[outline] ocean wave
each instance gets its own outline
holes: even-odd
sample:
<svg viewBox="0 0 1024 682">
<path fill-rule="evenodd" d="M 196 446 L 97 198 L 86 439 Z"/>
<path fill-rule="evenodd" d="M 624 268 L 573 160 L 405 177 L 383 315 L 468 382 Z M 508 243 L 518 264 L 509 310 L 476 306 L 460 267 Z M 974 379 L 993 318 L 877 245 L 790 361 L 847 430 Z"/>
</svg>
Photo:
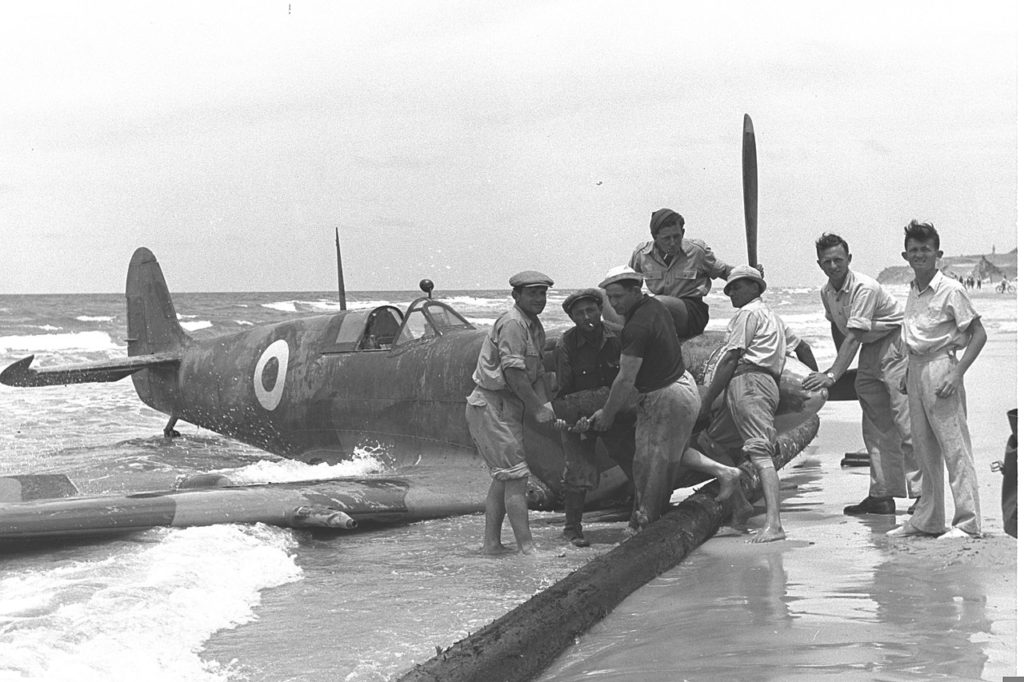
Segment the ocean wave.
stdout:
<svg viewBox="0 0 1024 682">
<path fill-rule="evenodd" d="M 259 304 L 264 308 L 287 313 L 312 313 L 337 312 L 339 308 L 338 302 L 325 299 L 314 301 L 294 300 L 288 300 L 271 302 Z M 364 301 L 360 302 L 353 302 L 348 305 L 348 309 L 369 308 L 376 307 L 387 303 L 387 301 Z"/>
<path fill-rule="evenodd" d="M 205 320 L 198 320 L 194 321 L 181 323 L 181 327 L 189 331 L 195 331 L 206 328 L 213 327 L 212 322 Z"/>
<path fill-rule="evenodd" d="M 477 297 L 462 295 L 460 296 L 445 297 L 438 299 L 450 305 L 457 310 L 468 309 L 507 309 L 511 304 L 511 296 L 498 298 L 490 297 Z M 552 296 L 548 303 L 554 303 L 557 297 Z M 558 300 L 559 307 L 564 297 Z"/>
<path fill-rule="evenodd" d="M 92 316 L 82 315 L 75 318 L 77 321 L 84 322 L 111 322 L 115 320 L 115 316 Z"/>
<path fill-rule="evenodd" d="M 291 531 L 260 525 L 228 525 L 152 531 L 145 536 L 150 542 L 126 542 L 104 559 L 59 561 L 51 567 L 19 571 L 8 569 L 0 583 L 0 678 L 12 674 L 21 679 L 83 679 L 226 680 L 234 676 L 232 670 L 199 658 L 203 643 L 215 632 L 254 620 L 262 590 L 298 580 L 303 575 L 293 556 L 297 543 Z"/>
<path fill-rule="evenodd" d="M 32 335 L 19 335 L 0 337 L 0 350 L 12 351 L 12 350 L 37 352 L 46 351 L 52 352 L 65 350 L 88 351 L 106 351 L 120 348 L 107 332 L 97 331 L 86 331 L 82 332 Z"/>
</svg>

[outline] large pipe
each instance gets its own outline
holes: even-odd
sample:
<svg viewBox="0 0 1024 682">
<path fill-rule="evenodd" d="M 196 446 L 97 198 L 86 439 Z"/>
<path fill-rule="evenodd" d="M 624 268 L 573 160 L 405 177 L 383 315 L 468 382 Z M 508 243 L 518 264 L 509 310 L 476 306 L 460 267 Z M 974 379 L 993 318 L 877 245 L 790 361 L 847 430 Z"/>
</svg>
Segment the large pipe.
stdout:
<svg viewBox="0 0 1024 682">
<path fill-rule="evenodd" d="M 629 594 L 678 563 L 703 542 L 714 535 L 731 512 L 714 500 L 718 484 L 714 482 L 704 486 L 676 507 L 632 538 L 583 566 L 506 614 L 398 678 L 401 682 L 523 681 L 532 679 L 553 662 L 567 646 L 610 612 Z M 779 450 L 774 458 L 775 469 L 779 469 L 794 458 L 816 435 L 820 423 L 816 414 L 779 438 Z M 748 499 L 755 500 L 761 495 L 761 489 L 756 471 L 749 463 L 744 463 L 741 484 Z"/>
</svg>

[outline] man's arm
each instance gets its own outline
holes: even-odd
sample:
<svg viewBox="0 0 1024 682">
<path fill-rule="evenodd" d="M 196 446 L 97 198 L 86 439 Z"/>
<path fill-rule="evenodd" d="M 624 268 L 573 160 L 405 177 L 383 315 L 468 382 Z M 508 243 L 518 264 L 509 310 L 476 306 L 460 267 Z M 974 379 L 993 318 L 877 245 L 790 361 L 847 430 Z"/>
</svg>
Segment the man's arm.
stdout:
<svg viewBox="0 0 1024 682">
<path fill-rule="evenodd" d="M 987 341 L 987 333 L 979 317 L 975 317 L 967 329 L 970 339 L 959 361 L 943 378 L 935 392 L 938 397 L 948 397 L 954 393 L 963 382 L 963 376 L 976 359 Z"/>
<path fill-rule="evenodd" d="M 524 369 L 509 367 L 504 370 L 505 379 L 510 388 L 523 402 L 527 410 L 539 424 L 551 423 L 555 418 L 554 412 L 541 387 L 539 395 L 534 389 Z"/>
<path fill-rule="evenodd" d="M 814 370 L 818 370 L 816 359 L 811 348 L 805 341 L 801 339 L 794 352 L 799 360 L 804 364 Z"/>
<path fill-rule="evenodd" d="M 805 389 L 814 390 L 831 387 L 836 381 L 849 367 L 861 346 L 861 339 L 866 332 L 858 329 L 851 329 L 849 334 L 845 338 L 838 351 L 837 356 L 832 365 L 826 372 L 816 372 L 811 374 L 803 380 L 802 385 Z M 830 371 L 835 378 L 831 380 L 827 375 Z M 816 369 L 816 365 L 811 367 Z"/>
<path fill-rule="evenodd" d="M 702 398 L 700 411 L 697 422 L 698 425 L 706 423 L 710 415 L 711 407 L 718 396 L 728 385 L 732 378 L 743 352 L 743 348 L 734 348 L 725 352 L 717 366 L 708 390 Z"/>
<path fill-rule="evenodd" d="M 635 384 L 635 379 L 642 364 L 643 358 L 622 354 L 620 358 L 620 367 L 611 387 L 605 405 L 594 414 L 591 419 L 594 428 L 599 431 L 607 430 L 612 424 L 616 415 L 625 405 L 630 394 L 630 390 Z"/>
</svg>

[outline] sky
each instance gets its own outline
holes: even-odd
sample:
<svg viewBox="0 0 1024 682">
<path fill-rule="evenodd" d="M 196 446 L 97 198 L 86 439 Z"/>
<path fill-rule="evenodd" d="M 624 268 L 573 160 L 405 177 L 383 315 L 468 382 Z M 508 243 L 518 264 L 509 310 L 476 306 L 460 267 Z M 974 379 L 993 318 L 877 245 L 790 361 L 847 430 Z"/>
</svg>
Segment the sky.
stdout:
<svg viewBox="0 0 1024 682">
<path fill-rule="evenodd" d="M 332 291 L 336 286 L 334 231 L 340 232 L 348 290 L 410 290 L 428 276 L 440 290 L 506 288 L 509 275 L 528 268 L 544 271 L 560 289 L 592 286 L 649 237 L 650 212 L 668 206 L 685 216 L 688 237 L 705 240 L 730 265 L 745 262 L 740 153 L 744 113 L 754 120 L 759 168 L 759 256 L 770 286 L 816 286 L 824 280 L 815 263 L 814 239 L 825 231 L 838 232 L 850 242 L 854 268 L 871 275 L 901 262 L 902 228 L 912 217 L 935 223 L 947 255 L 1005 252 L 1017 246 L 1018 14 L 1013 0 L 936 1 L 486 2 L 216 2 L 2 2 L 0 38 L 0 249 L 0 293 L 119 293 L 134 248 L 153 250 L 173 291 Z"/>
</svg>

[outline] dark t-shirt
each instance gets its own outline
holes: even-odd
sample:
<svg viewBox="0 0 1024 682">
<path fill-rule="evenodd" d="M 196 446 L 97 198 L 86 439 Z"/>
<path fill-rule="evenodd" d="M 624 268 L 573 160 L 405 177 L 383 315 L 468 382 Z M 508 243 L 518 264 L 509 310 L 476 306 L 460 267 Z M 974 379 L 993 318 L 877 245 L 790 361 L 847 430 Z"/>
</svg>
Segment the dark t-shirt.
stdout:
<svg viewBox="0 0 1024 682">
<path fill-rule="evenodd" d="M 685 371 L 681 352 L 672 317 L 666 307 L 655 299 L 645 294 L 643 298 L 626 316 L 626 322 L 621 334 L 623 355 L 643 358 L 635 382 L 637 390 L 646 393 L 667 386 L 676 381 Z"/>
</svg>

